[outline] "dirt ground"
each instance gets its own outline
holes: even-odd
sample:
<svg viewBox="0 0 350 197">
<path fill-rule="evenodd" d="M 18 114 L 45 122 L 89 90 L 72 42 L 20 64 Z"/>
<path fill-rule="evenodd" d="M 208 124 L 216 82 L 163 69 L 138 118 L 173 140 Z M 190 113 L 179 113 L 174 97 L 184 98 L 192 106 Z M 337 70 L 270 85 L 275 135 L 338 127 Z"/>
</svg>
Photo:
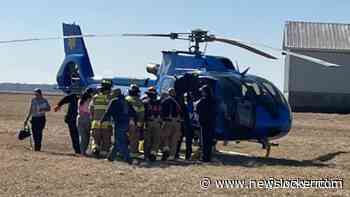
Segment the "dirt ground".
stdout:
<svg viewBox="0 0 350 197">
<path fill-rule="evenodd" d="M 258 144 L 243 142 L 238 144 L 231 142 L 224 148 L 221 143 L 217 146 L 222 149 L 244 153 L 249 155 L 238 155 L 220 154 L 216 155 L 216 161 L 210 164 L 192 163 L 181 161 L 164 163 L 144 164 L 133 166 L 129 166 L 121 162 L 111 163 L 107 161 L 90 158 L 77 157 L 73 155 L 67 128 L 63 121 L 64 111 L 56 113 L 48 113 L 47 127 L 44 131 L 43 152 L 32 152 L 29 148 L 29 140 L 17 141 L 16 136 L 18 129 L 22 127 L 31 96 L 27 95 L 16 95 L 0 94 L 0 196 L 143 196 L 350 196 L 350 189 L 348 185 L 350 174 L 350 115 L 298 113 L 294 114 L 293 128 L 289 135 L 279 141 L 280 145 L 272 148 L 270 158 L 261 157 L 266 153 Z M 274 178 L 288 180 L 294 179 L 307 180 L 343 179 L 343 189 L 307 188 L 302 189 L 284 188 L 267 189 L 259 188 L 217 188 L 215 181 L 221 179 L 244 180 L 248 182 L 252 180 L 270 180 Z M 207 190 L 200 187 L 200 181 L 205 177 L 209 177 L 212 181 Z M 51 104 L 57 103 L 58 97 L 52 96 L 48 98 Z"/>
</svg>

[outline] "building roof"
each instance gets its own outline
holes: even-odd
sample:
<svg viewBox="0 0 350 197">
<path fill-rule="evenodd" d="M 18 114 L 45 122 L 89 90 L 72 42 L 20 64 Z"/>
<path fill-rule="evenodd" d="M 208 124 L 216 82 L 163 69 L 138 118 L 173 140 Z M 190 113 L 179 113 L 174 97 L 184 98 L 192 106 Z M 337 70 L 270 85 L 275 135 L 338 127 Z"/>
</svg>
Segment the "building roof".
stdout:
<svg viewBox="0 0 350 197">
<path fill-rule="evenodd" d="M 350 51 L 350 24 L 330 23 L 303 22 L 302 22 L 288 21 L 285 25 L 283 40 L 283 49 L 301 49 L 305 50 L 326 51 Z"/>
</svg>

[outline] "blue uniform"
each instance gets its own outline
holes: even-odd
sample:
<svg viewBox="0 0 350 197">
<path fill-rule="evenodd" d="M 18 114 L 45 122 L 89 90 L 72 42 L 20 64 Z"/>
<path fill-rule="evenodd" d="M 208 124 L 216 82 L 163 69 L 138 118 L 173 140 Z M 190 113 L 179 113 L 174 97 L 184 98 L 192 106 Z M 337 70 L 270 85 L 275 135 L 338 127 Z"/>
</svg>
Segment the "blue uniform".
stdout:
<svg viewBox="0 0 350 197">
<path fill-rule="evenodd" d="M 110 102 L 105 113 L 102 118 L 101 121 L 108 121 L 111 117 L 114 123 L 115 140 L 113 148 L 108 159 L 112 161 L 116 158 L 118 151 L 122 155 L 125 161 L 130 162 L 130 158 L 127 141 L 128 141 L 127 134 L 128 129 L 129 125 L 129 108 L 124 96 L 118 96 Z"/>
</svg>

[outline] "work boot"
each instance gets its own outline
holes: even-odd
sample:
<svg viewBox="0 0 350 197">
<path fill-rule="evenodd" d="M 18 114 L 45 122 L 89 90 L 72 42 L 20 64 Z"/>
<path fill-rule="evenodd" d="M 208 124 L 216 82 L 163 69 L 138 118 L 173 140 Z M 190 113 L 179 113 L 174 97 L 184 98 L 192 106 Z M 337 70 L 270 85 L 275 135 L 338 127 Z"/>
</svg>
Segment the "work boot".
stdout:
<svg viewBox="0 0 350 197">
<path fill-rule="evenodd" d="M 162 155 L 162 156 L 161 160 L 164 161 L 166 161 L 168 159 L 169 155 L 169 151 L 164 151 Z"/>
<path fill-rule="evenodd" d="M 35 145 L 34 147 L 34 151 L 41 151 L 41 145 Z"/>
<path fill-rule="evenodd" d="M 192 150 L 188 149 L 186 149 L 185 158 L 185 160 L 190 160 L 192 155 Z"/>
<path fill-rule="evenodd" d="M 152 154 L 149 155 L 149 160 L 152 162 L 156 161 L 156 155 Z"/>
<path fill-rule="evenodd" d="M 109 155 L 108 153 L 107 160 L 111 162 L 116 161 L 124 161 L 124 160 L 119 154 L 113 159 L 110 153 Z"/>
<path fill-rule="evenodd" d="M 95 147 L 92 151 L 92 154 L 97 158 L 101 157 L 100 156 L 100 151 L 96 148 Z"/>
<path fill-rule="evenodd" d="M 108 161 L 113 162 L 114 160 L 115 159 L 111 159 L 113 158 L 109 155 L 107 158 Z"/>
<path fill-rule="evenodd" d="M 135 165 L 137 163 L 134 164 L 133 160 L 134 162 L 134 160 L 130 158 L 131 159 L 125 161 L 130 165 L 134 165 L 133 164 Z"/>
<path fill-rule="evenodd" d="M 100 154 L 100 157 L 104 158 L 108 157 L 108 152 L 106 151 L 100 151 L 99 156 Z"/>
</svg>

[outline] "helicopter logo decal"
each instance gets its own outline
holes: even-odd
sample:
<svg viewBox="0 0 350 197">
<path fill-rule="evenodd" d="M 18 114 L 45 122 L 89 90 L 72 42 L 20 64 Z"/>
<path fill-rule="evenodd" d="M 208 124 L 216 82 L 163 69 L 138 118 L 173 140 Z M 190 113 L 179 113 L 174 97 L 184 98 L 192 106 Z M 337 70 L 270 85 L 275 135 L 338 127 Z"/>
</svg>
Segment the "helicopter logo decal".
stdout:
<svg viewBox="0 0 350 197">
<path fill-rule="evenodd" d="M 68 46 L 70 50 L 73 50 L 76 46 L 76 38 L 69 38 L 68 41 Z"/>
</svg>

